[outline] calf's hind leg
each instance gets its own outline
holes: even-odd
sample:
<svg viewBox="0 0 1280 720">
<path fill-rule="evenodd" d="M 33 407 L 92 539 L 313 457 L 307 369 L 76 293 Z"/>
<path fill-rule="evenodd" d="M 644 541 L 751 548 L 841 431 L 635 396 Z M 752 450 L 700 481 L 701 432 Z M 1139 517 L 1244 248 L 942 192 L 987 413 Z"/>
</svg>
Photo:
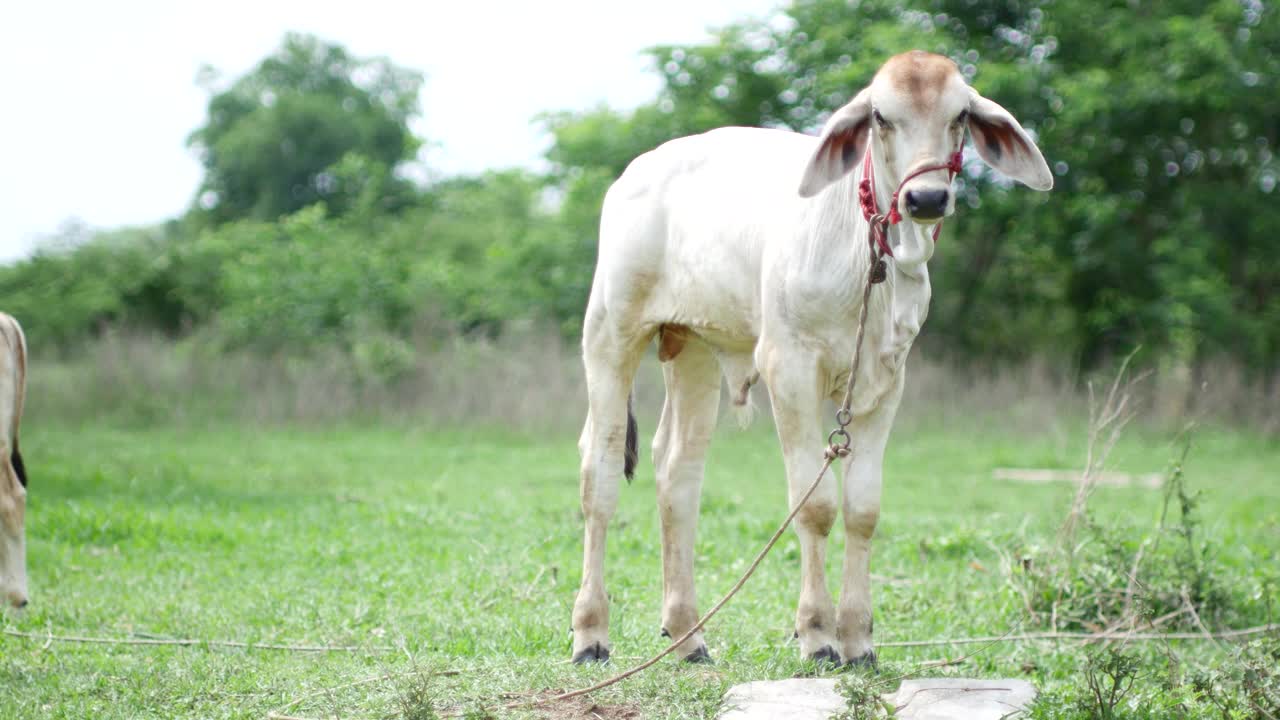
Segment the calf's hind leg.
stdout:
<svg viewBox="0 0 1280 720">
<path fill-rule="evenodd" d="M 673 640 L 682 636 L 697 623 L 698 616 L 694 577 L 694 554 L 705 456 L 717 420 L 720 392 L 720 370 L 712 349 L 699 339 L 691 338 L 663 365 L 666 398 L 653 448 L 657 496 L 662 532 L 663 587 L 662 628 Z M 678 655 L 691 663 L 711 660 L 701 634 L 694 634 L 677 649 Z"/>
<path fill-rule="evenodd" d="M 644 341 L 618 341 L 614 330 L 589 321 L 584 331 L 584 354 L 589 406 L 588 415 L 580 442 L 581 460 L 580 486 L 582 511 L 584 519 L 584 556 L 581 586 L 573 608 L 573 662 L 607 661 L 610 653 L 608 637 L 609 612 L 604 580 L 604 567 L 607 526 L 616 509 L 620 482 L 623 471 L 628 418 L 628 397 Z"/>
</svg>

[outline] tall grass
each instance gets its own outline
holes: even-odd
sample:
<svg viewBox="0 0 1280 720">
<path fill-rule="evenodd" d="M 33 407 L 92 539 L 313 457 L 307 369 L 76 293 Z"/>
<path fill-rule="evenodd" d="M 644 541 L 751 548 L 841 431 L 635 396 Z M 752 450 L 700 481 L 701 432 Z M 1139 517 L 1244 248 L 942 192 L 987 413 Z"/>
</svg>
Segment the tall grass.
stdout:
<svg viewBox="0 0 1280 720">
<path fill-rule="evenodd" d="M 109 332 L 67 358 L 42 357 L 36 349 L 29 372 L 29 418 L 68 423 L 112 423 L 122 425 L 237 423 L 278 424 L 328 424 L 370 421 L 438 426 L 506 426 L 539 432 L 571 432 L 580 427 L 587 402 L 578 348 L 553 331 L 530 327 L 493 338 L 424 332 L 411 341 L 373 334 L 353 348 L 327 345 L 307 354 L 269 354 L 248 350 L 228 350 L 212 339 L 199 337 L 177 341 L 155 335 Z M 897 425 L 902 428 L 979 422 L 1013 432 L 1064 434 L 1087 414 L 1083 379 L 1069 369 L 1042 362 L 997 368 L 937 363 L 917 350 L 910 361 L 906 390 Z M 1186 382 L 1158 377 L 1134 389 L 1144 423 L 1169 426 L 1183 422 L 1186 410 L 1203 419 L 1268 434 L 1280 433 L 1280 382 L 1267 391 L 1244 381 L 1242 372 L 1216 367 L 1188 403 L 1167 401 L 1171 393 L 1187 393 Z M 641 422 L 654 422 L 663 397 L 661 370 L 651 354 L 638 373 L 635 395 Z M 767 390 L 759 385 L 752 392 L 758 422 L 769 423 Z"/>
<path fill-rule="evenodd" d="M 177 342 L 153 335 L 111 333 L 95 341 L 73 357 L 58 359 L 33 358 L 29 372 L 29 415 L 67 422 L 117 423 L 128 425 L 235 422 L 267 424 L 324 424 L 371 421 L 482 425 L 505 422 L 523 428 L 543 427 L 568 428 L 584 403 L 585 393 L 575 352 L 552 334 L 531 331 L 494 340 L 459 336 L 410 343 L 379 337 L 357 348 L 326 346 L 304 355 L 223 349 L 208 339 L 195 338 Z"/>
</svg>

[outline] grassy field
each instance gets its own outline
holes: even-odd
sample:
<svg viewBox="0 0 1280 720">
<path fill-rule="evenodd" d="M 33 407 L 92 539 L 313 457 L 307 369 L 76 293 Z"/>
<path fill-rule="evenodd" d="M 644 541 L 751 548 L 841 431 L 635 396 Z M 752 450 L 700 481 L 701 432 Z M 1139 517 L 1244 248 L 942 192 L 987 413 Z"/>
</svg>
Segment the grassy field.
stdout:
<svg viewBox="0 0 1280 720">
<path fill-rule="evenodd" d="M 615 662 L 603 668 L 569 665 L 569 617 L 582 563 L 574 435 L 539 439 L 500 431 L 410 430 L 402 427 L 137 429 L 28 423 L 22 443 L 32 481 L 27 521 L 32 606 L 23 614 L 4 614 L 0 648 L 0 718 L 262 718 L 275 708 L 302 717 L 431 718 L 430 710 L 473 712 L 515 696 L 587 685 L 659 650 L 660 561 L 651 464 L 645 459 L 612 524 L 608 559 Z M 1014 560 L 1047 552 L 1070 503 L 1073 487 L 992 480 L 995 467 L 1077 468 L 1084 458 L 1083 429 L 1049 433 L 988 429 L 971 422 L 950 427 L 921 422 L 896 433 L 887 458 L 883 514 L 873 557 L 877 641 L 926 640 L 1044 629 L 1026 618 Z M 733 683 L 819 671 L 797 660 L 791 630 L 798 583 L 798 543 L 788 534 L 746 588 L 709 626 L 708 640 L 716 665 L 689 667 L 670 661 L 586 701 L 554 711 L 497 713 L 519 717 L 712 717 L 722 692 Z M 1243 432 L 1199 431 L 1185 472 L 1190 489 L 1200 491 L 1196 542 L 1207 543 L 1213 581 L 1226 597 L 1208 625 L 1267 623 L 1280 571 L 1280 443 Z M 722 429 L 709 461 L 698 542 L 698 587 L 704 611 L 730 586 L 784 515 L 784 484 L 778 447 L 765 421 L 746 431 Z M 882 678 L 896 673 L 1024 676 L 1050 691 L 1078 688 L 1087 648 L 1077 643 L 1036 642 L 990 646 L 958 667 L 916 670 L 916 662 L 956 656 L 975 647 L 881 648 Z M 1160 490 L 1102 487 L 1092 496 L 1092 517 L 1131 544 L 1153 529 L 1161 508 Z M 319 653 L 199 646 L 98 645 L 48 641 L 48 634 L 362 646 L 362 651 Z M 1176 453 L 1168 438 L 1133 430 L 1117 446 L 1110 465 L 1121 470 L 1158 473 Z M 1177 642 L 1136 649 L 1153 674 L 1172 655 L 1191 666 L 1214 665 L 1227 651 L 1206 642 Z M 841 558 L 836 532 L 829 557 Z"/>
</svg>

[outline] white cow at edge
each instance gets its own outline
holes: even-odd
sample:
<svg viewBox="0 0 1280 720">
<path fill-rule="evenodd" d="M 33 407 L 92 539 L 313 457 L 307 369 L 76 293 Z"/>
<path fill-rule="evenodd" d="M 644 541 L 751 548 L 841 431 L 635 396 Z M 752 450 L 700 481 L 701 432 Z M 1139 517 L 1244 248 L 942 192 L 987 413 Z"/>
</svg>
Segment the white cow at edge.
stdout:
<svg viewBox="0 0 1280 720">
<path fill-rule="evenodd" d="M 914 51 L 889 59 L 866 88 L 832 116 L 819 137 L 768 129 L 726 128 L 669 142 L 635 159 L 607 193 L 602 212 L 597 269 L 585 316 L 583 348 L 590 408 L 581 438 L 581 505 L 585 522 L 583 577 L 572 615 L 574 661 L 606 660 L 610 651 L 604 569 L 607 526 L 616 508 L 621 477 L 634 466 L 634 429 L 628 398 L 642 352 L 657 336 L 667 395 L 652 447 L 662 531 L 663 631 L 678 639 L 699 617 L 693 577 L 695 537 L 705 453 L 717 418 L 722 373 L 740 406 L 758 377 L 767 385 L 784 457 L 792 505 L 818 474 L 825 447 L 824 406 L 844 393 L 868 263 L 868 229 L 857 202 L 864 152 L 870 152 L 882 212 L 899 182 L 915 168 L 944 163 L 971 132 L 978 155 L 992 168 L 1037 190 L 1049 190 L 1054 182 L 1042 155 L 1015 117 L 968 86 L 954 64 L 943 56 Z M 801 587 L 795 624 L 801 656 L 833 662 L 874 663 L 868 550 L 879 514 L 883 453 L 904 385 L 904 359 L 927 314 L 930 288 L 926 263 L 933 253 L 932 226 L 955 209 L 945 169 L 919 175 L 902 188 L 898 207 L 905 220 L 888 231 L 894 254 L 886 282 L 871 293 L 863 360 L 853 403 L 853 453 L 839 473 L 830 473 L 795 518 L 801 547 Z M 839 607 L 826 588 L 824 548 L 840 507 L 847 537 Z M 676 650 L 686 661 L 710 659 L 700 632 Z"/>
<path fill-rule="evenodd" d="M 26 475 L 18 445 L 18 430 L 23 407 L 25 390 L 26 350 L 25 338 L 17 321 L 7 314 L 0 313 L 0 602 L 20 608 L 27 604 L 27 582 L 25 548 Z"/>
</svg>

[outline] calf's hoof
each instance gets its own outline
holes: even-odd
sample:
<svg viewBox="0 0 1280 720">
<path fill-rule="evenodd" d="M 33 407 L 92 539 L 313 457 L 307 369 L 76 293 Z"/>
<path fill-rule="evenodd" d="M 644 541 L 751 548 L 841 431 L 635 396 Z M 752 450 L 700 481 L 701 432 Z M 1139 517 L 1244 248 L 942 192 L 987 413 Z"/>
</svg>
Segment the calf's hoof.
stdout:
<svg viewBox="0 0 1280 720">
<path fill-rule="evenodd" d="M 575 654 L 572 660 L 573 664 L 583 664 L 593 662 L 603 663 L 608 661 L 610 656 L 610 650 L 601 643 L 598 642 L 588 646 Z"/>
<path fill-rule="evenodd" d="M 841 658 L 838 652 L 828 645 L 821 648 L 807 658 L 821 664 L 830 664 L 838 666 L 841 664 Z"/>
<path fill-rule="evenodd" d="M 688 655 L 683 658 L 683 662 L 694 664 L 715 664 L 704 644 Z"/>
</svg>

